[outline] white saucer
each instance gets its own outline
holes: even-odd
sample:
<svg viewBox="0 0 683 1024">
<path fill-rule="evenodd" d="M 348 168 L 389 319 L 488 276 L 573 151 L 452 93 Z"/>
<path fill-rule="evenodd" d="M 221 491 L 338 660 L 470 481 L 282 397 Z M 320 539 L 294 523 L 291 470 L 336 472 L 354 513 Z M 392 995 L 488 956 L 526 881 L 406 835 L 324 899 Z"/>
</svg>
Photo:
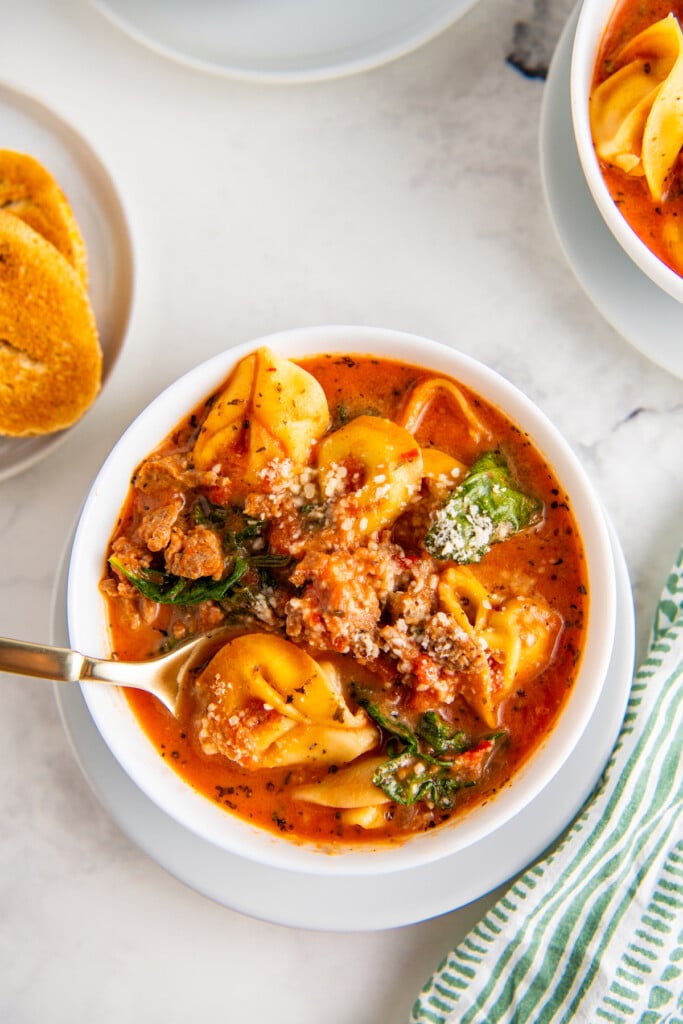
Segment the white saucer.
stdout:
<svg viewBox="0 0 683 1024">
<path fill-rule="evenodd" d="M 618 736 L 630 690 L 634 664 L 634 610 L 627 568 L 619 543 L 611 529 L 618 591 L 615 646 L 605 686 L 595 713 L 572 758 L 547 789 L 527 809 L 494 834 L 469 849 L 429 865 L 386 876 L 329 878 L 282 871 L 243 860 L 200 839 L 160 811 L 133 783 L 110 752 L 93 723 L 78 685 L 55 684 L 55 693 L 62 720 L 77 759 L 96 796 L 124 833 L 155 861 L 182 882 L 220 904 L 247 915 L 283 925 L 325 931 L 372 931 L 416 923 L 463 907 L 487 894 L 519 873 L 548 848 L 577 814 L 598 780 Z M 65 553 L 53 597 L 52 642 L 60 646 L 67 645 L 66 608 L 66 578 L 70 546 Z"/>
<path fill-rule="evenodd" d="M 97 322 L 103 354 L 103 384 L 105 384 L 122 347 L 129 320 L 133 290 L 133 257 L 129 231 L 120 198 L 106 170 L 87 142 L 55 113 L 34 99 L 0 82 L 0 144 L 3 148 L 28 153 L 40 161 L 53 175 L 66 195 L 77 219 L 87 247 L 90 283 L 90 299 Z M 53 450 L 65 438 L 67 431 L 41 437 L 14 438 L 0 437 L 0 480 L 26 469 Z"/>
<path fill-rule="evenodd" d="M 365 70 L 396 58 L 431 39 L 458 19 L 477 0 L 324 0 L 200 0 L 194 4 L 181 0 L 95 0 L 97 6 L 125 31 L 144 44 L 166 56 L 201 69 L 264 82 L 301 82 L 335 77 Z"/>
<path fill-rule="evenodd" d="M 547 205 L 561 246 L 578 280 L 597 308 L 619 333 L 651 360 L 679 377 L 683 377 L 683 307 L 651 281 L 628 258 L 604 222 L 593 200 L 581 168 L 574 138 L 570 107 L 570 69 L 572 48 L 578 12 L 577 8 L 565 26 L 552 59 L 545 88 L 540 127 L 541 170 Z"/>
</svg>

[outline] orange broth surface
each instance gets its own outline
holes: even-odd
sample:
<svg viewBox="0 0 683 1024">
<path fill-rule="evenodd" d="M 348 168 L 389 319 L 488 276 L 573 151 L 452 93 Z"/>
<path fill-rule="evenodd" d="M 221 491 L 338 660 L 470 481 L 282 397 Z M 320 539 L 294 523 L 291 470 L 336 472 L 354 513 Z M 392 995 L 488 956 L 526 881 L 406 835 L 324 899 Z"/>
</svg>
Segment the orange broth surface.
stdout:
<svg viewBox="0 0 683 1024">
<path fill-rule="evenodd" d="M 477 803 L 490 799 L 514 774 L 553 727 L 575 677 L 584 640 L 588 603 L 583 550 L 569 503 L 551 469 L 527 437 L 499 411 L 460 385 L 526 491 L 543 500 L 543 522 L 493 547 L 473 569 L 489 589 L 504 593 L 510 591 L 512 578 L 523 581 L 526 595 L 541 598 L 562 616 L 563 625 L 549 667 L 505 699 L 500 711 L 499 726 L 509 737 L 492 759 L 480 785 L 460 791 L 455 807 L 443 812 L 437 809 L 390 808 L 382 828 L 368 830 L 344 823 L 339 811 L 290 799 L 293 785 L 320 778 L 333 768 L 317 765 L 248 770 L 221 756 L 208 756 L 199 748 L 189 701 L 178 722 L 152 697 L 130 689 L 127 696 L 134 713 L 162 758 L 198 791 L 244 818 L 264 828 L 304 840 L 363 843 L 381 840 L 399 841 L 414 832 L 432 828 Z M 437 375 L 393 360 L 330 355 L 298 360 L 325 388 L 333 426 L 367 413 L 394 419 L 416 381 Z M 159 605 L 131 629 L 128 604 L 107 595 L 110 631 L 116 658 L 141 661 L 162 650 L 174 623 L 184 611 Z M 485 446 L 474 445 L 453 403 L 444 398 L 433 401 L 414 436 L 422 447 L 434 446 L 470 465 Z M 450 725 L 464 729 L 475 738 L 492 733 L 461 696 L 439 710 Z M 159 450 L 166 453 L 188 448 L 206 412 L 203 405 L 186 417 Z M 131 491 L 111 541 L 134 530 L 140 511 L 139 498 Z M 198 628 L 196 619 L 188 618 L 190 632 Z"/>
<path fill-rule="evenodd" d="M 683 250 L 680 241 L 683 236 L 683 165 L 680 154 L 666 194 L 661 202 L 655 201 L 649 191 L 645 178 L 627 174 L 619 168 L 600 160 L 601 171 L 611 196 L 626 221 L 650 250 L 676 273 L 683 274 Z M 593 88 L 597 87 L 616 70 L 619 52 L 626 43 L 647 27 L 672 13 L 680 20 L 683 15 L 683 3 L 660 0 L 620 0 L 615 7 L 600 45 L 594 75 Z M 676 239 L 676 244 L 672 244 L 671 235 Z"/>
</svg>

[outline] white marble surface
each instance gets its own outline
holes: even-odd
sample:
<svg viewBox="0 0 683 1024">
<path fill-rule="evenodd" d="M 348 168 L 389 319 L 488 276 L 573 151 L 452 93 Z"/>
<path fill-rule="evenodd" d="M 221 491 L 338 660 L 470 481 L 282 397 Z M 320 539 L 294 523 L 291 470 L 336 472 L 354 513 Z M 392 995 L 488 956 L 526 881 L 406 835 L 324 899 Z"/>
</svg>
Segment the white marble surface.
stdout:
<svg viewBox="0 0 683 1024">
<path fill-rule="evenodd" d="M 38 641 L 50 640 L 52 594 L 62 550 L 94 472 L 126 424 L 162 386 L 201 359 L 231 344 L 290 326 L 328 322 L 353 322 L 396 327 L 446 341 L 486 361 L 531 395 L 563 431 L 594 481 L 623 544 L 634 586 L 641 653 L 660 585 L 683 537 L 683 382 L 650 363 L 613 331 L 581 291 L 558 246 L 541 193 L 537 133 L 544 83 L 505 60 L 511 52 L 529 70 L 546 59 L 570 8 L 570 0 L 483 0 L 442 36 L 399 61 L 352 78 L 303 86 L 277 87 L 242 83 L 181 67 L 132 41 L 84 0 L 3 0 L 0 77 L 47 102 L 86 136 L 120 188 L 135 236 L 137 267 L 135 306 L 126 345 L 108 386 L 90 416 L 49 459 L 0 485 L 0 602 L 3 634 Z M 453 942 L 481 914 L 481 905 L 402 929 L 350 935 L 299 931 L 250 919 L 212 903 L 166 874 L 123 836 L 91 794 L 64 736 L 49 684 L 5 676 L 0 724 L 0 1021 L 5 1024 L 201 1019 L 378 1024 L 406 1020 L 416 991 Z"/>
</svg>

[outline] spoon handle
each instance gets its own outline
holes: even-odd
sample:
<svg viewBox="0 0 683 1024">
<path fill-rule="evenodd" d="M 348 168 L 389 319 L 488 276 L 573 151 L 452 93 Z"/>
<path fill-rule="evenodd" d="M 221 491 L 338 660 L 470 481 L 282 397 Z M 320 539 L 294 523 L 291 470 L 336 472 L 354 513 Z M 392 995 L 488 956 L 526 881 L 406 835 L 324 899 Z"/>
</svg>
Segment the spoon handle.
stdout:
<svg viewBox="0 0 683 1024">
<path fill-rule="evenodd" d="M 75 682 L 87 676 L 90 659 L 75 651 L 12 639 L 0 637 L 0 671 L 11 672 L 16 674 L 65 682 Z"/>
<path fill-rule="evenodd" d="M 145 664 L 119 662 L 88 657 L 74 650 L 0 637 L 0 671 L 61 682 L 93 681 L 121 685 L 145 686 L 145 680 L 149 673 Z"/>
</svg>

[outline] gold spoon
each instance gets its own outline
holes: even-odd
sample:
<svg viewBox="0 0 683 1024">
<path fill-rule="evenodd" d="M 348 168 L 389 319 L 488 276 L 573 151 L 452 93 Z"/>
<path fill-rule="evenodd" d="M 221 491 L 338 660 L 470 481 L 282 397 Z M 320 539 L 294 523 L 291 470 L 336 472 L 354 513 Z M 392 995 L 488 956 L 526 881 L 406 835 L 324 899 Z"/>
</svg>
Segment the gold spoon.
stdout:
<svg viewBox="0 0 683 1024">
<path fill-rule="evenodd" d="M 180 693 L 187 672 L 201 663 L 201 657 L 212 645 L 215 651 L 217 635 L 228 631 L 220 629 L 181 643 L 170 652 L 144 662 L 113 661 L 88 657 L 74 650 L 42 645 L 8 638 L 0 638 L 0 671 L 63 682 L 88 682 L 136 688 L 153 694 L 175 717 Z"/>
</svg>

